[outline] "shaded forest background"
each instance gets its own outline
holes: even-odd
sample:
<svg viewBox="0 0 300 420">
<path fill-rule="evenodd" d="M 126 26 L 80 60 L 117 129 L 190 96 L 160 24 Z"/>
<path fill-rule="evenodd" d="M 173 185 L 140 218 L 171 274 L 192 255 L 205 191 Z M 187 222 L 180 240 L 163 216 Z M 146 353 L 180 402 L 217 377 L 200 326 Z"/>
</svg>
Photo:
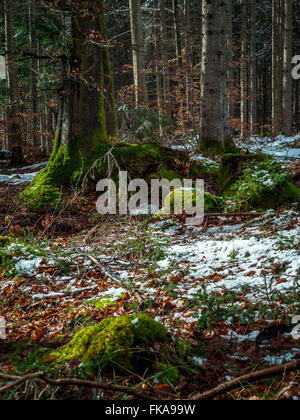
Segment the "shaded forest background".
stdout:
<svg viewBox="0 0 300 420">
<path fill-rule="evenodd" d="M 153 137 L 164 144 L 169 144 L 177 138 L 185 142 L 199 134 L 200 126 L 202 37 L 203 18 L 201 1 L 188 0 L 108 1 L 106 7 L 107 39 L 104 43 L 110 51 L 117 109 L 119 139 L 132 142 Z M 227 89 L 228 116 L 231 135 L 246 136 L 250 134 L 273 135 L 280 133 L 288 135 L 300 131 L 299 104 L 299 83 L 291 78 L 292 66 L 291 59 L 299 52 L 300 34 L 300 3 L 291 0 L 253 1 L 229 1 L 226 17 L 228 54 Z M 0 30 L 1 44 L 0 53 L 6 57 L 15 86 L 12 99 L 7 80 L 0 80 L 0 136 L 1 148 L 10 148 L 10 141 L 20 146 L 28 157 L 34 154 L 49 155 L 52 150 L 56 128 L 60 82 L 60 65 L 63 41 L 62 14 L 51 3 L 37 0 L 29 1 L 3 1 L 0 7 Z"/>
</svg>

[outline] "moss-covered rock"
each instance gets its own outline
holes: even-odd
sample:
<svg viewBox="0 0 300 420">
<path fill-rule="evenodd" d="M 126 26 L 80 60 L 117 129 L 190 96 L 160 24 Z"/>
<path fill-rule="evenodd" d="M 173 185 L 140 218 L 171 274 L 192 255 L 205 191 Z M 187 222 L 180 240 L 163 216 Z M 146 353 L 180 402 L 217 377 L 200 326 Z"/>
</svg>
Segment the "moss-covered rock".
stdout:
<svg viewBox="0 0 300 420">
<path fill-rule="evenodd" d="M 134 349 L 139 349 L 152 345 L 153 341 L 163 341 L 167 339 L 168 334 L 166 328 L 161 324 L 155 321 L 147 315 L 139 314 L 141 315 L 132 315 L 106 319 L 99 323 L 78 332 L 73 338 L 70 343 L 63 347 L 55 354 L 57 363 L 64 362 L 74 359 L 82 361 L 83 363 L 90 362 L 95 362 L 111 358 L 119 364 L 125 367 L 131 367 L 134 359 Z"/>
<path fill-rule="evenodd" d="M 266 159 L 260 162 L 252 163 L 245 167 L 239 179 L 234 183 L 230 187 L 227 191 L 226 195 L 235 201 L 238 210 L 248 210 L 253 208 L 262 210 L 276 208 L 281 205 L 300 201 L 300 190 L 290 182 L 290 175 L 282 168 L 278 162 L 270 159 Z"/>
<path fill-rule="evenodd" d="M 80 139 L 67 145 L 61 145 L 58 151 L 54 153 L 45 169 L 41 171 L 19 197 L 28 208 L 39 209 L 56 207 L 61 195 L 61 186 L 81 185 L 82 182 L 95 182 L 108 176 L 109 169 L 113 169 L 111 175 L 117 184 L 120 169 L 128 172 L 130 179 L 141 178 L 150 183 L 152 179 L 160 179 L 164 178 L 169 180 L 194 177 L 194 170 L 200 169 L 196 162 L 190 165 L 191 175 L 186 174 L 186 165 L 189 157 L 185 154 L 165 147 L 155 142 L 147 142 L 139 144 L 133 144 L 123 143 L 111 144 L 107 142 L 100 142 L 101 133 L 95 132 L 90 139 Z"/>
</svg>

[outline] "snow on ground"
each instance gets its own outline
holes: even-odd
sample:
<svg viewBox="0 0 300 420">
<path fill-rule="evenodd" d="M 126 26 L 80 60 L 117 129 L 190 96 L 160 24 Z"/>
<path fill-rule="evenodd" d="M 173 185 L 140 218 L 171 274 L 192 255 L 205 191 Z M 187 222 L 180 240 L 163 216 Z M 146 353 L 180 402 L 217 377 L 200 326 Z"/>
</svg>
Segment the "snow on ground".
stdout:
<svg viewBox="0 0 300 420">
<path fill-rule="evenodd" d="M 43 167 L 46 166 L 47 162 L 41 162 L 43 163 L 39 163 L 31 165 L 18 168 L 15 168 L 9 169 L 9 172 L 14 172 L 28 170 L 34 169 L 38 169 Z"/>
<path fill-rule="evenodd" d="M 29 183 L 34 179 L 38 172 L 33 172 L 35 173 L 30 173 L 18 174 L 8 175 L 0 174 L 0 183 L 6 183 L 12 185 L 17 185 L 25 183 Z"/>
<path fill-rule="evenodd" d="M 39 170 L 44 167 L 47 163 L 48 162 L 42 162 L 44 163 L 40 163 L 22 167 L 18 168 L 12 168 L 7 171 L 8 172 L 13 174 L 6 174 L 8 173 L 2 174 L 0 172 L 0 183 L 6 183 L 10 185 L 17 185 L 21 184 L 30 183 L 35 177 L 38 173 L 40 171 L 33 171 L 35 170 Z M 35 172 L 23 173 L 23 171 L 28 171 L 30 170 Z"/>
<path fill-rule="evenodd" d="M 245 143 L 240 141 L 240 139 L 237 139 L 236 142 L 238 146 L 246 147 L 249 151 L 254 153 L 261 152 L 274 157 L 280 160 L 285 160 L 300 159 L 300 148 L 295 146 L 300 139 L 300 133 L 296 135 L 288 137 L 280 135 L 275 138 L 267 137 L 251 136 L 249 142 Z"/>
</svg>

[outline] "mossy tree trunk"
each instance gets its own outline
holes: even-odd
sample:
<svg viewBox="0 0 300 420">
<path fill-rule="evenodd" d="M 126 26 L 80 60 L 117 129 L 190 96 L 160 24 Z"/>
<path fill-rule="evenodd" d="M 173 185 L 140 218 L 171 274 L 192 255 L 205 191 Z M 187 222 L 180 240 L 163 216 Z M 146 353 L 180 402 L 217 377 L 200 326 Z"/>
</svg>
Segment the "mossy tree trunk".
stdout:
<svg viewBox="0 0 300 420">
<path fill-rule="evenodd" d="M 105 26 L 103 12 L 103 1 L 97 2 L 87 0 L 69 7 L 65 6 L 62 12 L 62 25 L 63 41 L 61 67 L 61 84 L 59 92 L 60 96 L 57 128 L 54 147 L 51 157 L 47 166 L 33 181 L 21 196 L 29 205 L 32 201 L 37 204 L 47 198 L 52 188 L 58 188 L 62 185 L 70 185 L 75 178 L 99 157 L 99 152 L 108 141 L 108 135 L 106 121 L 107 116 L 110 135 L 116 134 L 116 121 L 113 85 L 110 72 L 110 66 L 108 49 L 105 44 Z M 104 99 L 104 86 L 106 86 L 107 95 Z M 110 105 L 105 108 L 105 101 Z"/>
</svg>

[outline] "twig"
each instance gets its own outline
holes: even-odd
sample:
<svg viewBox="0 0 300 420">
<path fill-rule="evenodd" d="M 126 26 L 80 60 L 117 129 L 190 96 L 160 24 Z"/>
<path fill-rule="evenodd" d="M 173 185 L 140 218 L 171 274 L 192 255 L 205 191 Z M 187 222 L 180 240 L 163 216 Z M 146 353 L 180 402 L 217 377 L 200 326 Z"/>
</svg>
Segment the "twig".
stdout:
<svg viewBox="0 0 300 420">
<path fill-rule="evenodd" d="M 91 255 L 88 255 L 92 262 L 98 266 L 104 278 L 112 281 L 120 286 L 125 287 L 126 289 L 126 285 L 117 278 L 109 271 L 105 268 L 103 266 L 98 259 Z M 139 309 L 141 310 L 146 299 L 143 297 L 140 291 L 134 290 L 133 291 L 131 287 L 131 290 L 137 299 L 139 305 Z"/>
<path fill-rule="evenodd" d="M 234 379 L 228 382 L 220 384 L 220 385 L 213 389 L 205 392 L 201 394 L 197 394 L 194 398 L 196 400 L 210 400 L 214 398 L 232 390 L 240 387 L 244 383 L 249 383 L 258 381 L 283 374 L 300 369 L 300 359 L 293 362 L 271 368 L 265 369 L 248 374 Z"/>
<path fill-rule="evenodd" d="M 0 388 L 0 392 L 6 391 L 20 384 L 29 380 L 36 379 L 49 385 L 59 387 L 69 385 L 75 385 L 89 388 L 93 388 L 117 392 L 126 393 L 132 395 L 145 400 L 151 400 L 153 399 L 148 393 L 142 392 L 130 387 L 118 385 L 106 384 L 102 384 L 98 382 L 89 380 L 83 380 L 75 378 L 64 378 L 52 379 L 47 376 L 44 372 L 38 372 L 31 374 L 20 377 L 0 373 L 0 379 L 9 380 L 15 380 L 12 383 Z"/>
<path fill-rule="evenodd" d="M 7 391 L 15 387 L 24 382 L 41 377 L 41 374 L 42 376 L 43 372 L 37 372 L 35 373 L 26 375 L 18 378 L 14 376 L 10 377 L 9 375 L 4 375 L 0 374 L 0 379 L 7 379 L 7 380 L 11 379 L 15 379 L 14 382 L 11 383 L 0 388 L 0 393 L 6 392 Z"/>
</svg>

